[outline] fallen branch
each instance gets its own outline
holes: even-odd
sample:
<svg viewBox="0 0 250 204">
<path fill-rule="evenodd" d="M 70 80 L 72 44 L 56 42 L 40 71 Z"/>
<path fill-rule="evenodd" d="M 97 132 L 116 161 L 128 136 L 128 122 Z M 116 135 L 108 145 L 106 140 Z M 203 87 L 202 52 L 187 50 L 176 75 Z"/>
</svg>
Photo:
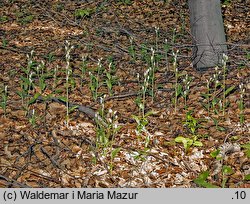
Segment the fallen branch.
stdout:
<svg viewBox="0 0 250 204">
<path fill-rule="evenodd" d="M 104 127 L 108 127 L 107 123 L 101 118 L 99 114 L 92 109 L 86 106 L 81 105 L 69 102 L 68 105 L 70 107 L 76 107 L 77 110 L 85 114 L 90 118 L 92 119 L 99 124 L 103 125 Z M 49 101 L 56 102 L 62 104 L 66 106 L 67 105 L 66 102 L 58 98 L 54 97 L 48 97 L 48 98 L 41 96 L 40 96 L 36 99 L 39 101 Z"/>
</svg>

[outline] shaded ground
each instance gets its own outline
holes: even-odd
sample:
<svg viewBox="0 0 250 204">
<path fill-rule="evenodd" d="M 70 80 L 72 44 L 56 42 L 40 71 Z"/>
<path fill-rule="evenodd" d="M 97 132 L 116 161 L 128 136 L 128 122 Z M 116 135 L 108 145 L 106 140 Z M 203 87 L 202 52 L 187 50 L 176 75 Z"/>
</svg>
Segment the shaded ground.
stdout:
<svg viewBox="0 0 250 204">
<path fill-rule="evenodd" d="M 191 66 L 191 39 L 189 27 L 187 3 L 183 1 L 142 1 L 49 1 L 17 1 L 0 1 L 0 34 L 2 43 L 0 47 L 0 86 L 2 106 L 0 110 L 0 187 L 198 187 L 207 185 L 205 181 L 200 185 L 193 182 L 202 172 L 209 171 L 207 182 L 221 187 L 225 181 L 225 187 L 249 187 L 250 162 L 249 161 L 250 108 L 249 99 L 250 79 L 249 60 L 249 2 L 237 0 L 223 6 L 223 13 L 229 47 L 227 71 L 225 84 L 227 88 L 234 87 L 226 96 L 226 100 L 229 104 L 223 116 L 219 102 L 223 97 L 223 71 L 220 67 L 216 73 L 215 68 L 206 73 L 198 73 Z M 151 46 L 155 51 L 154 59 L 156 64 L 154 91 L 154 98 L 149 85 L 145 103 L 145 111 L 153 110 L 155 114 L 142 118 L 142 111 L 138 107 L 138 98 L 142 100 L 140 92 L 144 79 L 144 74 L 150 65 L 152 57 Z M 66 66 L 65 51 L 66 39 L 73 47 L 70 54 L 69 102 L 80 105 L 80 110 L 72 108 L 69 118 L 69 126 L 66 125 L 66 108 L 64 103 L 66 95 Z M 172 52 L 179 50 L 177 67 L 180 74 L 178 82 L 185 91 L 184 80 L 187 73 L 192 79 L 186 103 L 183 96 L 179 95 L 176 109 L 174 105 L 176 80 Z M 108 127 L 103 128 L 99 121 L 93 121 L 93 114 L 101 110 L 100 98 L 106 95 L 102 119 Z M 202 143 L 201 147 L 193 145 L 185 151 L 183 144 L 174 141 L 179 136 Z M 99 82 L 97 101 L 91 91 L 91 76 L 96 76 Z M 108 77 L 107 72 L 111 74 L 112 91 L 107 88 Z M 6 85 L 7 92 L 6 113 L 3 105 Z M 211 80 L 209 96 L 200 95 L 208 93 L 207 80 Z M 109 108 L 116 112 L 117 118 L 110 113 Z M 210 100 L 210 113 L 205 107 Z M 140 126 L 132 115 L 138 116 Z M 239 108 L 240 101 L 244 104 L 244 109 Z M 215 80 L 222 84 L 215 87 Z M 219 159 L 213 158 L 210 154 L 216 155 Z M 90 110 L 86 115 L 86 106 Z M 243 82 L 243 89 L 238 88 Z M 31 59 L 32 49 L 35 53 Z M 145 121 L 146 130 L 142 128 Z M 98 62 L 102 67 L 98 70 Z"/>
</svg>

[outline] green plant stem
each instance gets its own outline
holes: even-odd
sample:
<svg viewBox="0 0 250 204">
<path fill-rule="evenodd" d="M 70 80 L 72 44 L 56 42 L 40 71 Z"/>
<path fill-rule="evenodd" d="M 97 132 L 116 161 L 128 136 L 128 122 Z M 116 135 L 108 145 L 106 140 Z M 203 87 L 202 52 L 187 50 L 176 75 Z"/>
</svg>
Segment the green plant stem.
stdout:
<svg viewBox="0 0 250 204">
<path fill-rule="evenodd" d="M 69 79 L 71 71 L 70 68 L 70 52 L 73 48 L 74 47 L 69 45 L 71 44 L 67 41 L 66 42 L 66 47 L 65 45 L 66 55 L 66 125 L 68 129 L 69 125 Z"/>
<path fill-rule="evenodd" d="M 155 82 L 155 71 L 156 67 L 155 56 L 155 51 L 152 49 L 151 48 L 152 53 L 151 58 L 152 72 L 152 77 L 151 81 L 152 81 L 151 87 L 152 95 L 152 104 L 154 101 L 154 96 Z"/>
<path fill-rule="evenodd" d="M 226 101 L 226 70 L 224 67 L 223 72 L 223 117 L 225 115 L 225 111 Z"/>
<path fill-rule="evenodd" d="M 2 95 L 2 99 L 1 106 L 4 112 L 4 117 L 6 117 L 6 112 L 7 102 L 7 98 L 8 94 L 7 96 L 8 91 L 7 88 L 7 84 L 4 89 L 4 93 Z"/>
<path fill-rule="evenodd" d="M 177 111 L 177 107 L 178 93 L 178 71 L 176 67 L 175 68 L 176 72 L 175 70 L 175 99 L 174 103 L 176 104 L 174 104 L 175 108 L 175 113 Z"/>
</svg>

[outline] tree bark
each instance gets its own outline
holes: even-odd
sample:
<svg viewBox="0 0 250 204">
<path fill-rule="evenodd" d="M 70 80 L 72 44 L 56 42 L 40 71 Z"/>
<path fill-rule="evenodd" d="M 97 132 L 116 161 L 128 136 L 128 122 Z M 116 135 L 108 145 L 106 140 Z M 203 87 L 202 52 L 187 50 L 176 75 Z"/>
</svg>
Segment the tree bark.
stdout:
<svg viewBox="0 0 250 204">
<path fill-rule="evenodd" d="M 227 51 L 226 40 L 222 16 L 220 0 L 188 0 L 189 7 L 190 13 L 191 33 L 192 33 L 194 47 L 193 48 L 193 62 L 192 60 L 193 65 L 196 69 L 201 71 L 206 70 L 209 68 L 214 67 L 221 64 L 222 54 Z"/>
</svg>

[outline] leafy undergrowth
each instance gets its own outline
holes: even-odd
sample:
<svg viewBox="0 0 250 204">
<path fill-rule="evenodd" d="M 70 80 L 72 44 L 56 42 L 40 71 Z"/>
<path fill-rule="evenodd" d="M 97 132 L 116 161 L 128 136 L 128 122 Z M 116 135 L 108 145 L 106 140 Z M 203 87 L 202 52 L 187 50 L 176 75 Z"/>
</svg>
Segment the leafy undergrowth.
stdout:
<svg viewBox="0 0 250 204">
<path fill-rule="evenodd" d="M 247 4 L 237 0 L 223 4 L 223 12 L 228 42 L 228 53 L 223 58 L 223 65 L 201 73 L 191 67 L 191 41 L 187 5 L 186 1 L 135 1 L 131 0 L 91 1 L 84 3 L 77 1 L 36 1 L 6 0 L 0 2 L 0 25 L 1 43 L 0 67 L 1 71 L 0 82 L 1 103 L 0 116 L 0 187 L 249 187 L 250 165 L 249 161 L 250 151 L 249 140 L 250 128 L 249 91 L 250 87 L 249 48 L 246 14 L 250 10 Z"/>
</svg>

